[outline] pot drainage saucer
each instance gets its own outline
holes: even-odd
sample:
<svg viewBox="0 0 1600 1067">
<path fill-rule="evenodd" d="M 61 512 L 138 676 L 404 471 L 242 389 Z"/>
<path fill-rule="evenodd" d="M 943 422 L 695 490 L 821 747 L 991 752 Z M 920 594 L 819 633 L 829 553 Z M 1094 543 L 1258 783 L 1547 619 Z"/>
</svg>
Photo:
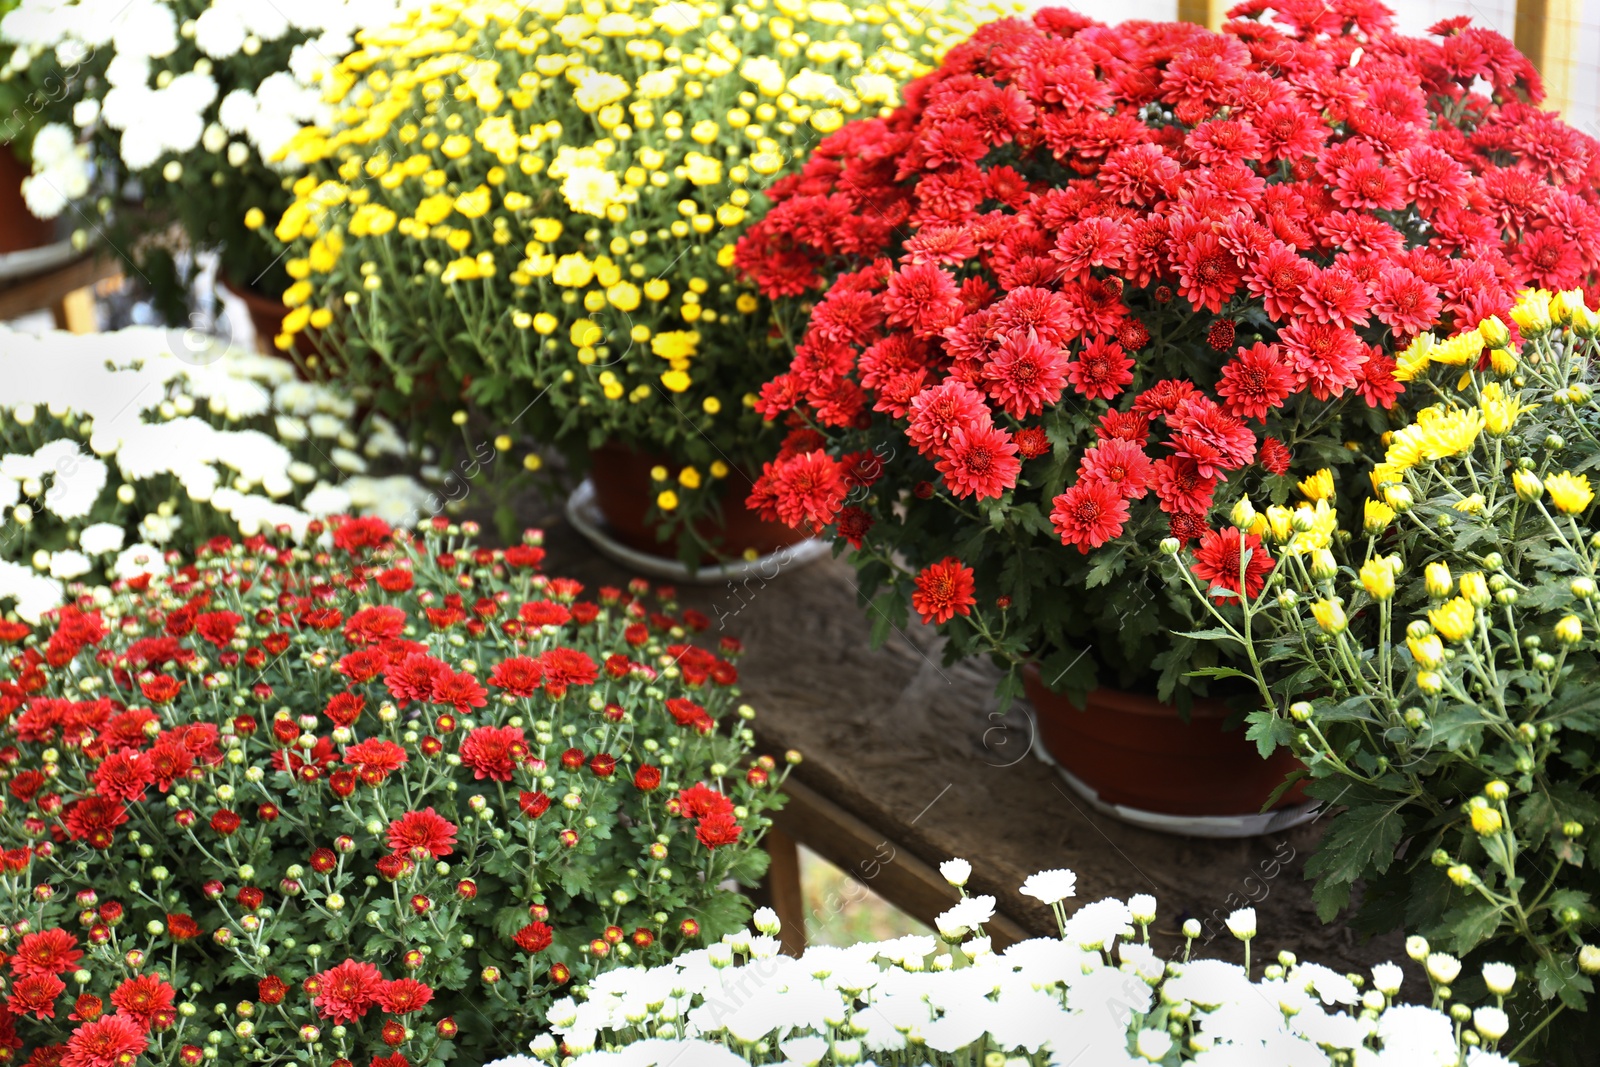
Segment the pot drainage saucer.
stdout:
<svg viewBox="0 0 1600 1067">
<path fill-rule="evenodd" d="M 1312 801 L 1271 811 L 1231 816 L 1188 816 L 1149 811 L 1107 801 L 1091 786 L 1067 770 L 1048 754 L 1035 734 L 1033 749 L 1038 759 L 1052 766 L 1070 788 L 1096 811 L 1125 823 L 1145 829 L 1181 836 L 1212 838 L 1246 838 L 1278 833 L 1310 822 L 1320 814 L 1320 802 Z"/>
<path fill-rule="evenodd" d="M 565 510 L 570 524 L 608 558 L 645 576 L 680 583 L 709 584 L 746 581 L 754 577 L 768 582 L 787 569 L 806 565 L 831 555 L 831 543 L 813 538 L 805 540 L 752 560 L 743 559 L 703 566 L 693 571 L 680 560 L 649 554 L 625 545 L 612 536 L 601 512 L 592 482 L 586 478 L 568 498 Z"/>
</svg>

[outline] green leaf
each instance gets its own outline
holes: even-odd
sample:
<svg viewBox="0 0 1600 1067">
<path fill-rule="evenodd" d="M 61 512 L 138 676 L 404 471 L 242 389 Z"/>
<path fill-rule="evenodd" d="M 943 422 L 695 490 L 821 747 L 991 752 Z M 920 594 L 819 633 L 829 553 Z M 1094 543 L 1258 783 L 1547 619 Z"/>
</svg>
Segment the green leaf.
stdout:
<svg viewBox="0 0 1600 1067">
<path fill-rule="evenodd" d="M 1452 952 L 1457 955 L 1463 955 L 1491 938 L 1501 924 L 1504 908 L 1495 902 L 1479 898 L 1472 898 L 1466 905 L 1449 910 L 1443 918 L 1447 926 Z"/>
<path fill-rule="evenodd" d="M 1206 677 L 1222 679 L 1231 678 L 1237 678 L 1252 679 L 1251 675 L 1235 668 L 1223 666 L 1211 666 L 1188 671 L 1185 677 Z"/>
<path fill-rule="evenodd" d="M 1535 965 L 1534 972 L 1540 993 L 1546 999 L 1557 996 L 1566 1007 L 1581 1011 L 1585 1010 L 1587 994 L 1593 991 L 1593 981 L 1580 973 L 1572 961 L 1568 960 L 1558 962 L 1542 959 Z"/>
<path fill-rule="evenodd" d="M 1372 872 L 1383 873 L 1392 863 L 1404 830 L 1404 821 L 1399 813 L 1400 803 L 1382 804 L 1359 803 L 1347 807 L 1345 811 L 1333 817 L 1329 830 L 1321 848 L 1307 864 L 1307 874 L 1340 882 L 1352 882 Z"/>
</svg>

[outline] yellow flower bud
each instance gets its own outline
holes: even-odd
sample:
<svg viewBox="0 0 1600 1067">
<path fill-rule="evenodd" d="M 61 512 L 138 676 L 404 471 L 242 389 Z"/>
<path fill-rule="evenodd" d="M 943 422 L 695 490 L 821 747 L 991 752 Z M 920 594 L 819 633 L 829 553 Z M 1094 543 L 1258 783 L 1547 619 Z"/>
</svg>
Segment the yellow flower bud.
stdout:
<svg viewBox="0 0 1600 1067">
<path fill-rule="evenodd" d="M 1281 543 L 1287 541 L 1293 532 L 1293 513 L 1287 508 L 1280 505 L 1272 505 L 1267 508 L 1266 517 L 1271 538 L 1276 542 Z"/>
<path fill-rule="evenodd" d="M 1320 629 L 1325 633 L 1335 635 L 1342 633 L 1347 628 L 1347 619 L 1341 606 L 1334 601 L 1323 599 L 1315 602 L 1311 605 L 1313 615 Z"/>
<path fill-rule="evenodd" d="M 1510 335 L 1508 327 L 1498 316 L 1491 316 L 1479 325 L 1478 330 L 1484 341 L 1485 345 L 1493 349 L 1502 349 L 1510 342 Z"/>
<path fill-rule="evenodd" d="M 707 396 L 702 402 L 702 408 L 707 414 L 714 415 L 720 412 L 722 406 L 720 400 L 713 396 Z"/>
<path fill-rule="evenodd" d="M 1233 507 L 1230 512 L 1230 518 L 1233 524 L 1242 530 L 1248 530 L 1255 522 L 1258 514 L 1248 497 L 1242 497 Z"/>
<path fill-rule="evenodd" d="M 1484 794 L 1489 800 L 1497 802 L 1509 798 L 1509 787 L 1507 783 L 1498 779 L 1486 784 Z"/>
<path fill-rule="evenodd" d="M 678 477 L 679 484 L 688 489 L 698 489 L 702 483 L 701 475 L 695 467 L 687 466 L 680 471 Z"/>
<path fill-rule="evenodd" d="M 1583 639 L 1583 628 L 1581 620 L 1576 615 L 1568 615 L 1559 620 L 1554 627 L 1554 634 L 1558 642 L 1568 646 L 1575 645 Z"/>
<path fill-rule="evenodd" d="M 1518 468 L 1513 475 L 1513 487 L 1518 498 L 1525 502 L 1530 503 L 1540 500 L 1543 495 L 1544 487 L 1539 477 L 1531 471 Z"/>
<path fill-rule="evenodd" d="M 674 510 L 678 507 L 679 501 L 675 492 L 669 489 L 661 491 L 658 495 L 656 501 L 659 508 L 664 511 L 670 511 Z"/>
<path fill-rule="evenodd" d="M 1442 562 L 1434 562 L 1427 565 L 1425 569 L 1425 582 L 1427 590 L 1431 597 L 1439 599 L 1449 596 L 1454 585 L 1448 566 Z"/>
<path fill-rule="evenodd" d="M 1368 499 L 1364 506 L 1364 530 L 1369 534 L 1375 534 L 1383 532 L 1388 527 L 1395 517 L 1395 511 L 1385 503 L 1376 499 Z"/>
<path fill-rule="evenodd" d="M 1461 577 L 1459 583 L 1459 591 L 1461 596 L 1476 607 L 1486 607 L 1491 601 L 1491 595 L 1484 576 L 1481 572 L 1469 572 Z"/>
<path fill-rule="evenodd" d="M 1361 584 L 1370 596 L 1376 601 L 1385 601 L 1391 598 L 1395 592 L 1394 572 L 1388 561 L 1382 557 L 1368 560 L 1362 567 L 1359 574 Z"/>
<path fill-rule="evenodd" d="M 1585 308 L 1583 292 L 1579 290 L 1565 290 L 1556 294 L 1550 304 L 1550 311 L 1553 322 L 1560 325 L 1567 325 L 1573 322 L 1577 312 Z"/>
<path fill-rule="evenodd" d="M 1338 572 L 1337 562 L 1331 552 L 1326 549 L 1316 549 L 1311 554 L 1310 570 L 1312 577 L 1318 580 L 1327 580 L 1333 578 Z"/>
<path fill-rule="evenodd" d="M 714 460 L 710 466 L 710 472 L 713 478 L 721 479 L 727 476 L 730 471 L 729 466 L 721 460 Z"/>
<path fill-rule="evenodd" d="M 1473 830 L 1481 836 L 1491 836 L 1500 832 L 1503 828 L 1503 820 L 1499 810 L 1486 806 L 1471 808 L 1470 820 Z"/>
<path fill-rule="evenodd" d="M 244 225 L 251 230 L 257 230 L 264 224 L 265 220 L 264 214 L 259 208 L 253 207 L 246 212 L 244 219 Z"/>
<path fill-rule="evenodd" d="M 1423 692 L 1430 695 L 1436 695 L 1443 690 L 1443 680 L 1441 675 L 1434 671 L 1425 671 L 1420 673 L 1417 678 L 1418 688 Z"/>
<path fill-rule="evenodd" d="M 1418 666 L 1426 670 L 1435 670 L 1443 661 L 1443 645 L 1438 635 L 1432 633 L 1420 636 L 1411 636 L 1407 638 L 1407 647 Z"/>
<path fill-rule="evenodd" d="M 1513 320 L 1525 338 L 1534 338 L 1548 331 L 1552 325 L 1550 310 L 1551 294 L 1547 291 L 1530 289 L 1523 292 L 1517 304 L 1510 311 Z"/>
</svg>

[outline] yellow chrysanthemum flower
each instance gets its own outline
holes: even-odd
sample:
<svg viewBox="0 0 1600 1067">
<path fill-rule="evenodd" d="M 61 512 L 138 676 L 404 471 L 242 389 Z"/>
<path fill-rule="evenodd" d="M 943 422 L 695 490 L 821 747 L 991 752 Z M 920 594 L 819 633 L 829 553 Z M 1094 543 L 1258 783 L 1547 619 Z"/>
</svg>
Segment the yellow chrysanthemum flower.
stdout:
<svg viewBox="0 0 1600 1067">
<path fill-rule="evenodd" d="M 1429 621 L 1440 636 L 1447 641 L 1460 642 L 1472 632 L 1476 624 L 1476 609 L 1465 598 L 1455 597 L 1431 610 L 1428 615 Z"/>
<path fill-rule="evenodd" d="M 1298 483 L 1299 490 L 1309 501 L 1316 502 L 1330 499 L 1334 494 L 1335 489 L 1332 469 L 1323 468 Z"/>
<path fill-rule="evenodd" d="M 1522 292 L 1517 303 L 1511 308 L 1510 316 L 1524 337 L 1531 338 L 1540 336 L 1552 328 L 1552 323 L 1550 307 L 1551 295 L 1548 291 L 1530 289 Z"/>
<path fill-rule="evenodd" d="M 1544 488 L 1549 494 L 1553 505 L 1563 514 L 1574 515 L 1582 512 L 1587 509 L 1595 497 L 1586 475 L 1574 475 L 1568 471 L 1547 476 L 1544 480 Z"/>
<path fill-rule="evenodd" d="M 1364 506 L 1364 530 L 1370 534 L 1379 533 L 1386 529 L 1395 518 L 1396 512 L 1388 504 L 1376 499 L 1368 499 Z"/>
</svg>

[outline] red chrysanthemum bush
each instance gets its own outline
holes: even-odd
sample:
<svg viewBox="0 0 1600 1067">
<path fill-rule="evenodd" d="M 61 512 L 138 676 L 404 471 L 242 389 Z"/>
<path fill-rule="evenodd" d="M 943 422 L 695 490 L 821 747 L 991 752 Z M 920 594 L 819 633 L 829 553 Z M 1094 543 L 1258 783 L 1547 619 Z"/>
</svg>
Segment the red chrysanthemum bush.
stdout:
<svg viewBox="0 0 1600 1067">
<path fill-rule="evenodd" d="M 541 548 L 478 549 L 453 525 L 414 539 L 370 519 L 337 523 L 327 552 L 277 546 L 265 540 L 211 542 L 192 564 L 83 595 L 40 628 L 0 622 L 8 653 L 0 675 L 3 852 L 0 858 L 0 1061 L 69 1067 L 266 1062 L 395 1067 L 484 1062 L 527 1046 L 552 995 L 611 966 L 664 961 L 679 949 L 742 927 L 751 908 L 727 883 L 755 884 L 766 864 L 758 848 L 782 775 L 770 759 L 751 760 L 731 637 L 713 651 L 692 640 L 709 622 L 693 610 L 671 615 L 673 592 L 636 583 L 587 598 L 580 582 L 538 574 Z"/>
<path fill-rule="evenodd" d="M 802 172 L 775 183 L 770 212 L 739 244 L 737 262 L 779 305 L 796 352 L 789 370 L 764 386 L 757 408 L 793 429 L 780 457 L 766 467 L 750 502 L 793 526 L 827 527 L 853 550 L 884 627 L 913 610 L 948 627 L 954 654 L 989 652 L 1012 664 L 1036 657 L 1059 687 L 1150 686 L 1169 696 L 1203 660 L 1188 640 L 1152 636 L 1189 629 L 1193 612 L 1155 577 L 1158 541 L 1200 537 L 1207 514 L 1249 480 L 1281 503 L 1299 472 L 1363 462 L 1402 390 L 1387 351 L 1422 332 L 1504 315 L 1523 286 L 1595 289 L 1600 252 L 1600 145 L 1536 106 L 1543 92 L 1534 69 L 1502 36 L 1450 19 L 1422 39 L 1395 35 L 1388 10 L 1366 0 L 1251 2 L 1235 8 L 1222 34 L 1186 24 L 1099 25 L 1061 8 L 986 26 L 917 84 L 893 116 L 850 123 L 822 143 Z"/>
</svg>

